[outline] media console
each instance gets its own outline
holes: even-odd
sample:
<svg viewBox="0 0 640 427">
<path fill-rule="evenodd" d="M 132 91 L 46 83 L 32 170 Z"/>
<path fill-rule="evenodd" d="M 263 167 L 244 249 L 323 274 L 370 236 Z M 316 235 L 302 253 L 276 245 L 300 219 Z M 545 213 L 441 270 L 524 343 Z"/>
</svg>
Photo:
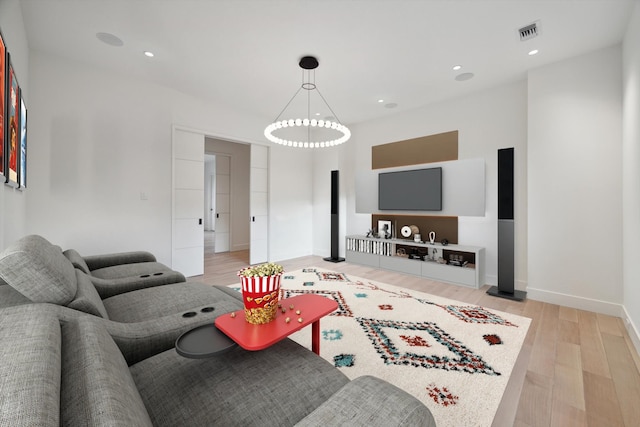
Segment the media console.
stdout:
<svg viewBox="0 0 640 427">
<path fill-rule="evenodd" d="M 346 262 L 365 265 L 423 277 L 435 280 L 478 289 L 485 284 L 484 261 L 485 251 L 483 247 L 458 245 L 454 244 L 444 245 L 438 242 L 433 244 L 416 242 L 406 239 L 385 239 L 354 235 L 346 237 Z"/>
</svg>

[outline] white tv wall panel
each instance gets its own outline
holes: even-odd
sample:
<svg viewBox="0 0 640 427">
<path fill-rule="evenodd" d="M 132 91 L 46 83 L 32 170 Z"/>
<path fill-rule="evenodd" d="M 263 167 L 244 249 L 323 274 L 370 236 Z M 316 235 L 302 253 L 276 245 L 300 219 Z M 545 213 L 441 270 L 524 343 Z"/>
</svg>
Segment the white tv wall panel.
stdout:
<svg viewBox="0 0 640 427">
<path fill-rule="evenodd" d="M 422 214 L 448 216 L 485 216 L 485 162 L 484 158 L 451 161 L 363 171 L 359 171 L 356 175 L 356 213 L 381 213 L 393 215 L 411 215 Z M 388 210 L 380 211 L 378 207 L 378 174 L 384 172 L 391 172 L 430 168 L 442 167 L 442 211 L 392 211 Z"/>
</svg>

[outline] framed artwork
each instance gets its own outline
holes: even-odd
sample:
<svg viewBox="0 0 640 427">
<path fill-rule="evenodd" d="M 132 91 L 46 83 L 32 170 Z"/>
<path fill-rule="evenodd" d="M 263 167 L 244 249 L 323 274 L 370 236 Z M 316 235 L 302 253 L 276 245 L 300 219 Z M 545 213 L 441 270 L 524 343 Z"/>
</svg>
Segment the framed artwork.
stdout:
<svg viewBox="0 0 640 427">
<path fill-rule="evenodd" d="M 6 135 L 6 110 L 7 106 L 6 87 L 7 55 L 7 50 L 1 31 L 0 33 L 0 182 L 4 182 L 6 180 L 5 167 Z"/>
<path fill-rule="evenodd" d="M 19 166 L 18 177 L 19 189 L 25 189 L 27 185 L 27 110 L 22 93 L 20 89 L 20 114 L 19 123 L 20 127 L 19 138 L 19 157 L 18 162 Z"/>
<path fill-rule="evenodd" d="M 19 94 L 19 87 L 10 58 L 10 54 L 8 54 L 7 93 L 8 102 L 7 105 L 7 126 L 6 135 L 7 143 L 5 144 L 7 149 L 5 153 L 5 169 L 6 183 L 11 186 L 18 187 L 18 170 L 19 148 L 19 134 L 20 130 L 19 125 L 20 103 Z"/>
<path fill-rule="evenodd" d="M 378 220 L 378 237 L 383 238 L 390 238 L 392 234 L 392 230 L 391 229 L 392 225 L 390 220 Z"/>
</svg>

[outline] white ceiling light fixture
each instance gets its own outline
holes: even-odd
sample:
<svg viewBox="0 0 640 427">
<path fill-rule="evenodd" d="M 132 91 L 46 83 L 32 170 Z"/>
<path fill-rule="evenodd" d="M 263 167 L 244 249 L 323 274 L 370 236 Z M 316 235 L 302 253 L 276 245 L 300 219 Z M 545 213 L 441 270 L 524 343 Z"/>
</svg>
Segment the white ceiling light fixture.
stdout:
<svg viewBox="0 0 640 427">
<path fill-rule="evenodd" d="M 350 130 L 338 120 L 336 115 L 326 101 L 318 89 L 315 83 L 315 70 L 319 64 L 318 60 L 312 56 L 305 56 L 299 60 L 299 65 L 302 70 L 303 80 L 301 87 L 297 90 L 291 99 L 273 122 L 266 127 L 264 131 L 265 137 L 271 142 L 290 147 L 301 148 L 323 148 L 337 146 L 349 140 L 351 135 Z M 303 119 L 288 119 L 280 120 L 280 118 L 287 108 L 302 89 L 307 90 L 307 116 Z M 326 106 L 332 114 L 331 120 L 318 120 L 310 118 L 311 104 L 311 92 L 316 91 Z M 274 135 L 275 131 L 280 134 L 284 133 L 289 129 L 297 127 L 306 128 L 306 140 L 294 140 L 290 137 L 284 138 Z M 321 130 L 327 130 L 336 134 L 337 138 L 333 139 L 327 138 L 322 138 L 316 141 L 311 139 L 312 129 Z"/>
<path fill-rule="evenodd" d="M 155 56 L 153 52 L 149 51 L 143 51 L 144 55 L 150 58 L 153 58 Z"/>
<path fill-rule="evenodd" d="M 528 52 L 529 57 L 530 56 L 533 56 L 539 53 L 539 50 L 538 49 L 534 49 Z"/>
<path fill-rule="evenodd" d="M 461 70 L 460 69 L 463 67 L 460 65 L 456 65 L 451 68 L 455 71 Z"/>
</svg>

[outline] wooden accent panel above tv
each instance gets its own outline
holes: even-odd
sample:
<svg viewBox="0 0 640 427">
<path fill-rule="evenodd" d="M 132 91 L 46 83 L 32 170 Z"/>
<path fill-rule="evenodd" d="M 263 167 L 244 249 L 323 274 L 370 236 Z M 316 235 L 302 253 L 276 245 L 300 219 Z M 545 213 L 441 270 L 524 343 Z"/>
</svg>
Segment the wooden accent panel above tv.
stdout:
<svg viewBox="0 0 640 427">
<path fill-rule="evenodd" d="M 438 162 L 449 161 L 458 159 L 458 130 L 401 141 L 374 146 L 372 148 L 372 169 L 377 169 L 393 167 L 406 166 Z"/>
</svg>

